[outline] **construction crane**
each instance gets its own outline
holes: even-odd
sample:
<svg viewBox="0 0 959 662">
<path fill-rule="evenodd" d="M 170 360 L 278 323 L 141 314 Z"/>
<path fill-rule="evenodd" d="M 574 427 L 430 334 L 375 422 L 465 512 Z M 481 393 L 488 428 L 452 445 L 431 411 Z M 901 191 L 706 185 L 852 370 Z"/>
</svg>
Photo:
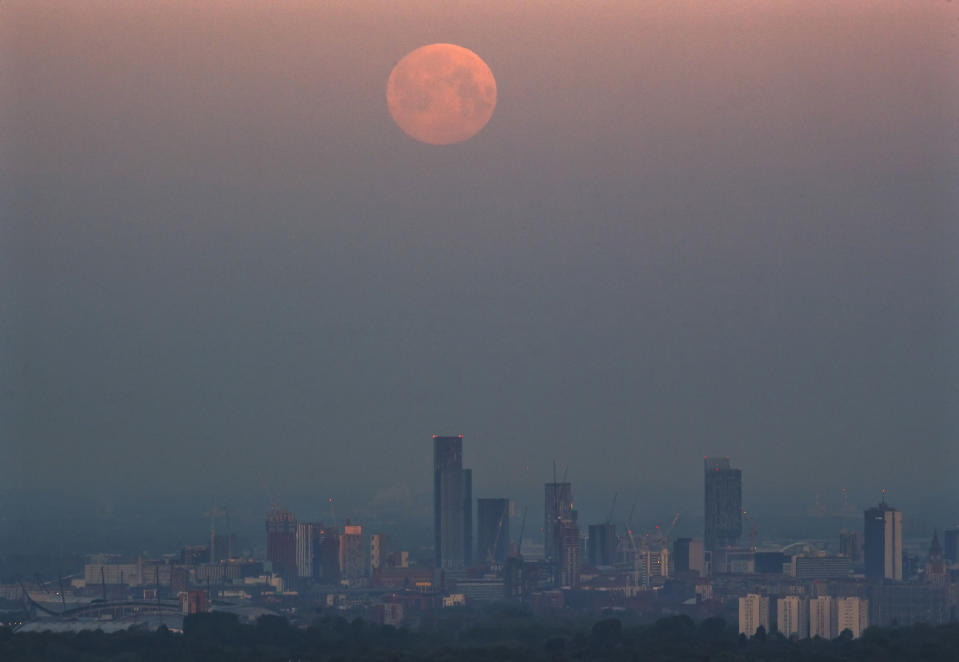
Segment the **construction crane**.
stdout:
<svg viewBox="0 0 959 662">
<path fill-rule="evenodd" d="M 522 547 L 523 537 L 525 530 L 526 521 L 528 509 L 528 506 L 524 506 L 520 529 L 517 544 L 517 556 L 522 557 Z"/>
<path fill-rule="evenodd" d="M 492 566 L 495 562 L 495 552 L 502 529 L 504 520 L 508 513 L 508 505 L 502 512 L 498 521 L 497 529 L 492 544 L 487 550 L 487 562 Z"/>
<path fill-rule="evenodd" d="M 614 492 L 605 522 L 609 525 L 611 523 L 613 514 L 618 496 L 618 492 Z"/>
<path fill-rule="evenodd" d="M 680 513 L 676 513 L 667 529 L 663 532 L 657 524 L 657 534 L 655 537 L 656 542 L 666 549 L 668 549 L 670 536 L 680 517 Z"/>
</svg>

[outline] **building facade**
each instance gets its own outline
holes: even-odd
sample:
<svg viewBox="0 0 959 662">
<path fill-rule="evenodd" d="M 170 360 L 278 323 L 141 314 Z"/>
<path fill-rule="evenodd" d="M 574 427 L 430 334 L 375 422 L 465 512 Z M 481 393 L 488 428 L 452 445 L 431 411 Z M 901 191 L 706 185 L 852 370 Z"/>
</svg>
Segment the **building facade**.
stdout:
<svg viewBox="0 0 959 662">
<path fill-rule="evenodd" d="M 769 597 L 756 594 L 749 594 L 738 598 L 739 616 L 739 633 L 750 637 L 756 634 L 757 630 L 761 627 L 768 633 L 770 628 L 769 611 Z"/>
<path fill-rule="evenodd" d="M 837 624 L 833 598 L 829 596 L 818 596 L 809 600 L 809 636 L 812 638 L 818 637 L 829 640 L 834 639 L 838 634 L 836 630 Z"/>
<path fill-rule="evenodd" d="M 294 512 L 274 507 L 270 512 L 266 521 L 267 539 L 267 559 L 271 562 L 274 573 L 287 578 L 295 577 L 297 573 L 297 524 Z"/>
<path fill-rule="evenodd" d="M 378 533 L 370 535 L 370 552 L 369 559 L 370 577 L 377 570 L 383 566 L 386 556 L 386 538 L 385 534 Z"/>
<path fill-rule="evenodd" d="M 453 436 L 433 436 L 434 463 L 434 539 L 435 567 L 453 570 L 464 566 L 466 555 L 466 546 L 465 533 L 467 526 L 464 515 L 465 511 L 464 504 L 466 500 L 465 476 L 462 464 L 463 435 Z"/>
<path fill-rule="evenodd" d="M 793 595 L 777 599 L 777 629 L 784 637 L 802 639 L 809 637 L 809 620 L 810 612 L 807 598 Z"/>
<path fill-rule="evenodd" d="M 297 576 L 301 578 L 313 578 L 313 572 L 315 548 L 315 544 L 317 537 L 315 529 L 316 525 L 312 523 L 298 523 L 296 531 L 296 558 Z"/>
<path fill-rule="evenodd" d="M 902 580 L 902 513 L 883 502 L 878 507 L 867 509 L 864 514 L 864 557 L 866 578 L 872 580 Z"/>
<path fill-rule="evenodd" d="M 839 634 L 848 629 L 852 634 L 853 638 L 859 638 L 868 626 L 869 622 L 868 613 L 869 609 L 868 600 L 856 597 L 837 598 L 835 602 L 837 625 L 836 629 Z"/>
<path fill-rule="evenodd" d="M 706 551 L 714 551 L 724 547 L 734 547 L 742 534 L 742 473 L 740 469 L 731 468 L 729 458 L 707 457 L 704 462 L 705 516 L 704 542 Z"/>
<path fill-rule="evenodd" d="M 362 525 L 344 525 L 344 530 L 339 537 L 339 567 L 341 581 L 355 582 L 364 577 L 364 566 L 362 536 Z"/>
<path fill-rule="evenodd" d="M 587 556 L 589 565 L 593 567 L 602 566 L 611 566 L 616 560 L 616 552 L 617 542 L 615 525 L 610 523 L 589 525 L 588 530 Z"/>
</svg>

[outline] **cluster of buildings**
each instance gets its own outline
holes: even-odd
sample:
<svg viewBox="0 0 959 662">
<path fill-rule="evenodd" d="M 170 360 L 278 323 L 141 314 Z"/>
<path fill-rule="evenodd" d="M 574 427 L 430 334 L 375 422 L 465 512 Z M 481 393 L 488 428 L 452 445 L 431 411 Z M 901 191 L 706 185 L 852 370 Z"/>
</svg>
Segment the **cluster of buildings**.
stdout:
<svg viewBox="0 0 959 662">
<path fill-rule="evenodd" d="M 634 534 L 629 521 L 622 531 L 609 519 L 581 527 L 571 485 L 565 475 L 544 484 L 542 527 L 527 524 L 527 513 L 506 497 L 473 499 L 473 472 L 463 466 L 463 436 L 433 436 L 433 547 L 431 557 L 413 559 L 407 551 L 391 549 L 386 534 L 365 532 L 360 523 L 299 522 L 293 512 L 274 505 L 266 517 L 266 555 L 239 558 L 233 534 L 216 535 L 211 524 L 210 545 L 186 548 L 163 559 L 92 557 L 80 576 L 56 592 L 59 614 L 73 613 L 68 601 L 80 606 L 96 602 L 103 606 L 136 611 L 148 604 L 167 605 L 181 613 L 214 609 L 232 610 L 252 618 L 268 610 L 296 618 L 323 608 L 342 610 L 387 624 L 416 624 L 434 610 L 481 605 L 502 600 L 522 601 L 543 614 L 570 609 L 593 611 L 628 609 L 651 616 L 683 613 L 698 618 L 718 615 L 738 622 L 742 634 L 777 630 L 785 636 L 834 638 L 847 630 L 856 638 L 870 625 L 947 622 L 959 617 L 959 528 L 934 535 L 924 558 L 904 554 L 902 513 L 884 501 L 862 513 L 862 530 L 843 530 L 832 540 L 758 544 L 758 528 L 743 507 L 743 473 L 726 458 L 704 457 L 704 527 L 702 537 L 669 538 L 679 514 L 668 528 L 644 535 Z M 54 600 L 48 586 L 20 586 L 0 587 L 0 599 L 26 595 L 35 603 Z"/>
</svg>

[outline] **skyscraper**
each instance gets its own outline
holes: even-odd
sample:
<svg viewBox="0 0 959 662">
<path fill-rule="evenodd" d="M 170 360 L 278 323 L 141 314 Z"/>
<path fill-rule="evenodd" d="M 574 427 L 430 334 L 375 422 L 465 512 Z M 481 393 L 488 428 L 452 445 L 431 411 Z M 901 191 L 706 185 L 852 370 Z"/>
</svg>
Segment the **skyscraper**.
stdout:
<svg viewBox="0 0 959 662">
<path fill-rule="evenodd" d="M 504 563 L 508 554 L 510 537 L 509 524 L 509 500 L 504 498 L 482 498 L 477 500 L 477 516 L 478 562 L 492 561 L 498 563 Z"/>
<path fill-rule="evenodd" d="M 272 563 L 273 572 L 285 578 L 294 578 L 297 574 L 297 524 L 294 512 L 279 509 L 275 505 L 270 512 L 266 521 L 267 539 L 267 559 Z"/>
<path fill-rule="evenodd" d="M 742 473 L 740 469 L 730 468 L 729 458 L 706 457 L 704 461 L 705 489 L 705 521 L 704 544 L 706 550 L 715 551 L 724 547 L 734 546 L 742 534 Z"/>
<path fill-rule="evenodd" d="M 346 524 L 343 531 L 339 537 L 339 565 L 340 577 L 351 582 L 355 582 L 363 577 L 364 573 L 362 536 L 362 526 Z"/>
<path fill-rule="evenodd" d="M 435 563 L 437 568 L 453 569 L 462 568 L 466 559 L 466 537 L 467 526 L 471 531 L 471 519 L 467 522 L 466 512 L 471 512 L 471 496 L 467 494 L 465 482 L 471 482 L 471 475 L 464 472 L 462 464 L 463 435 L 453 436 L 434 436 L 434 529 Z"/>
<path fill-rule="evenodd" d="M 955 528 L 944 531 L 943 539 L 944 557 L 947 563 L 959 564 L 959 528 Z"/>
<path fill-rule="evenodd" d="M 318 538 L 318 525 L 311 523 L 298 523 L 296 531 L 296 557 L 297 575 L 302 578 L 312 578 L 314 569 L 314 558 L 316 551 L 316 545 Z"/>
<path fill-rule="evenodd" d="M 616 528 L 614 524 L 604 523 L 605 524 L 589 525 L 588 530 L 588 542 L 587 553 L 589 566 L 609 566 L 615 562 L 616 548 Z"/>
<path fill-rule="evenodd" d="M 864 550 L 865 573 L 867 578 L 873 580 L 891 579 L 892 580 L 902 580 L 902 513 L 883 502 L 876 507 L 868 509 L 864 512 Z"/>
</svg>

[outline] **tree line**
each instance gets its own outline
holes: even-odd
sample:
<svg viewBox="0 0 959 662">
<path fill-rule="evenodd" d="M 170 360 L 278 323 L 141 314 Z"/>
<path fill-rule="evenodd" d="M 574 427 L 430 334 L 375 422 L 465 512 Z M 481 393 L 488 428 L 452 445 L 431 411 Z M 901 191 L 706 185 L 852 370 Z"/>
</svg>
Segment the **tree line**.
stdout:
<svg viewBox="0 0 959 662">
<path fill-rule="evenodd" d="M 876 662 L 912 661 L 955 662 L 959 659 L 959 623 L 867 629 L 860 639 L 853 639 L 848 631 L 835 640 L 789 640 L 776 633 L 759 632 L 749 639 L 719 617 L 697 623 L 685 616 L 670 616 L 648 624 L 625 624 L 620 618 L 608 617 L 594 622 L 554 620 L 543 623 L 522 607 L 506 607 L 487 611 L 478 619 L 453 611 L 414 630 L 376 624 L 357 618 L 350 620 L 337 615 L 318 615 L 308 627 L 296 627 L 281 616 L 264 615 L 253 624 L 242 624 L 234 614 L 216 612 L 186 616 L 181 635 L 164 628 L 151 632 L 134 627 L 120 632 L 84 631 L 73 633 L 19 633 L 0 627 L 0 659 L 9 662 L 66 661 L 75 662 L 204 661 L 303 661 L 475 662 L 555 662 L 589 660 L 668 662 L 698 661 L 751 662 L 826 662 L 837 661 Z"/>
</svg>

